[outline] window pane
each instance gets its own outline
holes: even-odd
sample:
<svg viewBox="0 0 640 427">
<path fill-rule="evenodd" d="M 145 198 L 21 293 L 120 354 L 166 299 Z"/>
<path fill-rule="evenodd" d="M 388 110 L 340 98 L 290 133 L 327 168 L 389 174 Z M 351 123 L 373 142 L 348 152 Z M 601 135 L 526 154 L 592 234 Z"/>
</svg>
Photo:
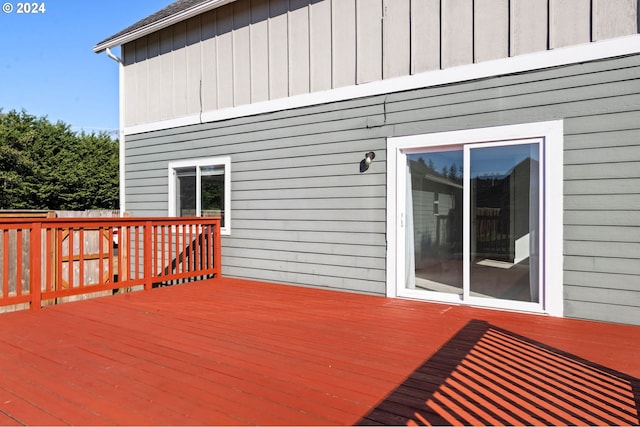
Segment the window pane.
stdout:
<svg viewBox="0 0 640 427">
<path fill-rule="evenodd" d="M 176 212 L 178 216 L 196 216 L 196 171 L 195 166 L 191 168 L 176 169 Z"/>
<path fill-rule="evenodd" d="M 225 198 L 224 166 L 209 166 L 201 168 L 201 216 L 220 216 L 222 219 L 222 226 L 224 226 L 224 212 L 225 208 L 224 204 Z"/>
</svg>

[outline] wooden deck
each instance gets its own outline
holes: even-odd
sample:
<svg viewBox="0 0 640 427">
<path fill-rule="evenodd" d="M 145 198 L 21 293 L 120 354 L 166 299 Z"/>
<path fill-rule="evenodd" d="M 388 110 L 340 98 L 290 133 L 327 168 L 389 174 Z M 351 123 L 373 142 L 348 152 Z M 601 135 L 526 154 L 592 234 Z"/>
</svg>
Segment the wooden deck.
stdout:
<svg viewBox="0 0 640 427">
<path fill-rule="evenodd" d="M 264 425 L 443 424 L 612 425 L 639 424 L 640 382 L 640 327 L 573 320 L 260 283 L 225 278 L 65 304 L 36 310 L 0 315 L 0 425 L 151 425 Z"/>
</svg>

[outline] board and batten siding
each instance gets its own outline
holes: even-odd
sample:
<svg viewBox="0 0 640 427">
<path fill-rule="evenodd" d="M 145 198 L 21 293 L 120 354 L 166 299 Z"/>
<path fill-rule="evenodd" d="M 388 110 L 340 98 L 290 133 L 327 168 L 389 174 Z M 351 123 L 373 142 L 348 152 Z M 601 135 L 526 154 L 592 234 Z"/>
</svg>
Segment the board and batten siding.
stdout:
<svg viewBox="0 0 640 427">
<path fill-rule="evenodd" d="M 593 62 L 296 109 L 128 136 L 126 144 L 126 208 L 135 216 L 168 214 L 167 167 L 171 160 L 230 155 L 232 172 L 232 235 L 223 237 L 223 275 L 381 294 L 385 291 L 386 222 L 386 137 L 564 119 L 564 182 L 546 184 L 564 187 L 564 292 L 566 316 L 640 325 L 640 197 L 640 55 Z M 360 173 L 357 167 L 365 152 L 375 151 L 376 159 L 367 173 Z"/>
<path fill-rule="evenodd" d="M 436 70 L 637 33 L 637 0 L 277 0 L 238 0 L 124 45 L 125 127 L 195 115 L 199 113 Z"/>
</svg>

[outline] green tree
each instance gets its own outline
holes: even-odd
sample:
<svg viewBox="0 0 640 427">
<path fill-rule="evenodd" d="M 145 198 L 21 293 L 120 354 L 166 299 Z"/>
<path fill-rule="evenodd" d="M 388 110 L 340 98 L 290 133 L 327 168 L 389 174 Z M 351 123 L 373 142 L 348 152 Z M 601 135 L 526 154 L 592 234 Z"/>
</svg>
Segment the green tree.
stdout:
<svg viewBox="0 0 640 427">
<path fill-rule="evenodd" d="M 37 118 L 24 112 L 11 111 L 0 116 L 0 209 L 45 209 L 56 210 L 115 209 L 119 206 L 118 175 L 118 144 L 107 133 L 91 134 L 72 132 L 67 124 L 60 122 L 53 124 L 43 117 Z"/>
</svg>

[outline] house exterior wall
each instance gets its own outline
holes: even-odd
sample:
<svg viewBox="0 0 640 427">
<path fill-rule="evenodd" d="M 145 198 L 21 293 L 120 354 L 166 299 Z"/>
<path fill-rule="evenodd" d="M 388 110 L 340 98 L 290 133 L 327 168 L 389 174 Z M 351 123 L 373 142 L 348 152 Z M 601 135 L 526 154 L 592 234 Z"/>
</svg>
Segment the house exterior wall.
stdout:
<svg viewBox="0 0 640 427">
<path fill-rule="evenodd" d="M 451 0 L 239 0 L 126 44 L 123 48 L 125 68 L 125 123 L 127 127 L 196 115 L 206 112 L 286 97 L 372 82 L 434 70 L 448 68 L 637 33 L 637 0 Z"/>
<path fill-rule="evenodd" d="M 167 166 L 170 161 L 215 156 L 231 156 L 232 216 L 231 235 L 223 237 L 223 275 L 237 277 L 380 294 L 385 294 L 386 224 L 386 137 L 390 137 L 554 120 L 564 120 L 564 182 L 547 184 L 564 186 L 564 312 L 566 316 L 635 324 L 640 324 L 640 198 L 640 153 L 637 140 L 640 123 L 640 54 L 344 101 L 126 136 L 126 208 L 133 216 L 166 215 L 168 211 Z M 376 152 L 376 159 L 366 174 L 358 172 L 359 162 L 368 150 Z"/>
</svg>

